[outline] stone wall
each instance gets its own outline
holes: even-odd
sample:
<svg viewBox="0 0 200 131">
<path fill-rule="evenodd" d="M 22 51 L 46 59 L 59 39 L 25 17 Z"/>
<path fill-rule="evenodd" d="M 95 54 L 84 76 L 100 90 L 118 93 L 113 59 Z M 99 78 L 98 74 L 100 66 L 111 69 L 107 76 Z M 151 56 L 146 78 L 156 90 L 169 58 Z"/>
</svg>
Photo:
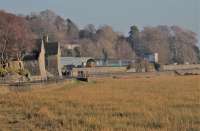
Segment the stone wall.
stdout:
<svg viewBox="0 0 200 131">
<path fill-rule="evenodd" d="M 127 71 L 126 67 L 95 67 L 91 68 L 74 68 L 73 71 L 73 76 L 77 76 L 78 71 L 82 71 L 86 72 L 90 75 L 97 74 L 112 73 L 123 73 Z"/>
<path fill-rule="evenodd" d="M 45 50 L 44 50 L 44 47 L 42 47 L 38 60 L 39 61 L 39 70 L 40 70 L 40 76 L 41 76 L 41 79 L 46 80 L 47 78 L 46 68 L 45 68 Z M 43 46 L 43 45 L 42 45 Z"/>
<path fill-rule="evenodd" d="M 192 64 L 190 65 L 163 65 L 162 69 L 165 71 L 179 70 L 183 70 L 194 69 L 200 69 L 200 64 Z"/>
<path fill-rule="evenodd" d="M 57 58 L 57 68 L 59 77 L 62 77 L 62 71 L 61 58 L 61 53 L 62 52 L 58 53 Z"/>
<path fill-rule="evenodd" d="M 50 74 L 54 76 L 58 76 L 59 74 L 58 73 L 58 69 L 57 71 L 58 67 L 57 60 L 57 56 L 55 55 L 53 56 L 49 56 L 46 58 L 46 62 L 45 63 L 46 69 Z"/>
<path fill-rule="evenodd" d="M 36 76 L 34 75 L 38 76 L 36 75 L 41 75 L 40 71 L 39 64 L 38 60 L 34 60 L 30 61 L 25 61 L 23 62 L 24 66 L 25 69 L 28 70 L 31 75 L 32 76 Z"/>
<path fill-rule="evenodd" d="M 62 77 L 62 73 L 61 68 L 62 68 L 61 64 L 61 60 L 60 53 L 56 54 L 58 55 L 53 55 L 46 57 L 45 65 L 46 69 L 46 71 L 52 75 L 52 76 L 57 77 Z"/>
</svg>

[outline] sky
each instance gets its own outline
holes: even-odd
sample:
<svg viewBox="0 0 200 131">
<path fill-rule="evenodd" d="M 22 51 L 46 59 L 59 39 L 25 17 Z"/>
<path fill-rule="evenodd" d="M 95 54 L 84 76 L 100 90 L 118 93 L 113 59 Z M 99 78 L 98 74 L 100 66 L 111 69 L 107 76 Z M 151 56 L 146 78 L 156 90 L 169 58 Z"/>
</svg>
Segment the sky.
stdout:
<svg viewBox="0 0 200 131">
<path fill-rule="evenodd" d="M 111 25 L 115 30 L 122 33 L 127 34 L 131 25 L 138 25 L 141 29 L 145 26 L 168 25 L 177 25 L 187 29 L 189 29 L 197 33 L 200 41 L 200 0 L 0 0 L 0 9 L 18 14 L 30 14 L 30 12 L 38 12 L 44 10 L 49 9 L 66 18 L 70 18 L 72 20 L 81 28 L 88 24 L 93 24 L 97 27 L 104 25 Z"/>
</svg>

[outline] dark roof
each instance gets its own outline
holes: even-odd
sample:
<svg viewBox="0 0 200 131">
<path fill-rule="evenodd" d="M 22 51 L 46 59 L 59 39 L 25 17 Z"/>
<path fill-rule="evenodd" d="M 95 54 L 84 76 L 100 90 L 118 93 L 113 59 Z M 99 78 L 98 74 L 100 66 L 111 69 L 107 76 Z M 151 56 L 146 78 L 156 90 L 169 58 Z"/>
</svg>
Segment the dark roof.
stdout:
<svg viewBox="0 0 200 131">
<path fill-rule="evenodd" d="M 34 47 L 34 51 L 33 49 L 32 53 L 30 53 L 26 54 L 24 58 L 23 57 L 23 61 L 29 61 L 38 60 L 39 55 L 41 51 L 41 47 L 42 41 L 41 39 L 37 39 L 36 41 L 35 39 Z M 47 42 L 49 43 L 44 43 L 45 54 L 48 56 L 52 55 L 56 55 L 58 54 L 58 50 L 59 44 L 58 42 Z"/>
<path fill-rule="evenodd" d="M 38 60 L 39 54 L 40 53 L 34 52 L 36 53 L 29 54 L 24 56 L 23 61 L 29 61 Z"/>
<path fill-rule="evenodd" d="M 57 55 L 58 53 L 59 43 L 57 42 L 47 42 L 49 43 L 45 43 L 44 46 L 46 55 Z"/>
<path fill-rule="evenodd" d="M 38 51 L 36 52 L 41 52 L 41 46 L 42 40 L 40 39 L 36 39 L 34 43 L 34 48 L 33 52 Z"/>
</svg>

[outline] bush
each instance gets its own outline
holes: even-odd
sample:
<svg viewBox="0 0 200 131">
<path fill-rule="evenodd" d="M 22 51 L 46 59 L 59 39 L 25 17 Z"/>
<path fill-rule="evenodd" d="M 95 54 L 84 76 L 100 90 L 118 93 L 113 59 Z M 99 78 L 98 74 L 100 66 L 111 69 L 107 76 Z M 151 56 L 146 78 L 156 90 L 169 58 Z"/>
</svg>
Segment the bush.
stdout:
<svg viewBox="0 0 200 131">
<path fill-rule="evenodd" d="M 24 69 L 19 69 L 17 73 L 22 76 L 28 77 L 30 73 L 26 70 Z"/>
<path fill-rule="evenodd" d="M 29 76 L 29 72 L 27 70 L 23 69 L 9 68 L 5 68 L 7 69 L 4 69 L 7 73 L 12 74 L 18 74 L 19 75 L 28 77 Z"/>
<path fill-rule="evenodd" d="M 8 73 L 6 69 L 2 68 L 0 68 L 0 77 L 5 77 L 7 73 Z"/>
<path fill-rule="evenodd" d="M 18 69 L 12 68 L 7 67 L 6 70 L 9 74 L 18 74 Z"/>
</svg>

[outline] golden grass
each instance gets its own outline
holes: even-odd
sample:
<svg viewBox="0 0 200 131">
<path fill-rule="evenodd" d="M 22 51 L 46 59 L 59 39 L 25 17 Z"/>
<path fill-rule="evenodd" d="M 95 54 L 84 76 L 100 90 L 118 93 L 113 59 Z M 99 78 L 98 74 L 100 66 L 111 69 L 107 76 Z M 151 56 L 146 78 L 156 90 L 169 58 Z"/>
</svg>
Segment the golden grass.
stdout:
<svg viewBox="0 0 200 131">
<path fill-rule="evenodd" d="M 46 88 L 35 88 L 30 91 L 20 92 L 14 92 L 12 91 L 4 93 L 0 93 L 0 130 L 15 130 L 19 131 L 28 130 L 76 130 L 99 130 L 112 131 L 116 130 L 159 131 L 196 131 L 200 130 L 200 76 L 186 76 L 182 77 L 176 76 L 164 76 L 142 77 L 139 78 L 130 76 L 128 77 L 112 79 L 114 78 L 105 78 L 87 83 L 76 82 L 76 81 L 50 85 Z"/>
</svg>

